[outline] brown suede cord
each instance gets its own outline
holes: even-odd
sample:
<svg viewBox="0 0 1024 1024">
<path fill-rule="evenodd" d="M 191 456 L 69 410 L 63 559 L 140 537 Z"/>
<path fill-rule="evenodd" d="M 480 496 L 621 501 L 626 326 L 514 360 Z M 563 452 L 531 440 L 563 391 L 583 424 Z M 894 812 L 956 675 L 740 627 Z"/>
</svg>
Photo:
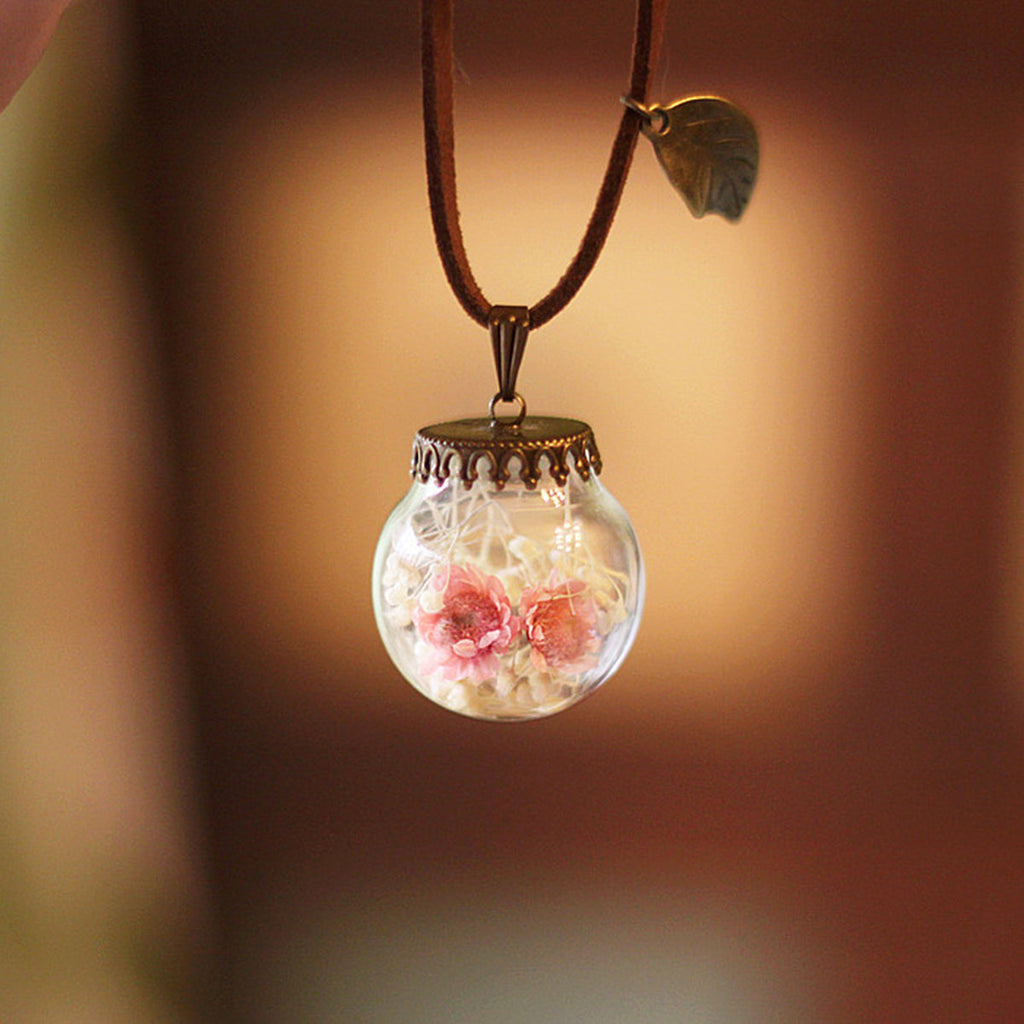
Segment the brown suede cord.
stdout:
<svg viewBox="0 0 1024 1024">
<path fill-rule="evenodd" d="M 424 128 L 429 201 L 437 246 L 448 282 L 466 313 L 478 324 L 488 327 L 491 305 L 485 298 L 470 268 L 463 241 L 456 198 L 453 114 L 453 0 L 422 0 L 422 56 Z M 557 285 L 529 310 L 529 327 L 534 330 L 550 320 L 572 300 L 591 271 L 606 241 L 630 165 L 642 118 L 628 108 L 624 110 L 592 215 L 577 253 Z M 638 0 L 629 97 L 644 105 L 648 100 L 648 91 L 662 36 L 667 0 Z"/>
</svg>

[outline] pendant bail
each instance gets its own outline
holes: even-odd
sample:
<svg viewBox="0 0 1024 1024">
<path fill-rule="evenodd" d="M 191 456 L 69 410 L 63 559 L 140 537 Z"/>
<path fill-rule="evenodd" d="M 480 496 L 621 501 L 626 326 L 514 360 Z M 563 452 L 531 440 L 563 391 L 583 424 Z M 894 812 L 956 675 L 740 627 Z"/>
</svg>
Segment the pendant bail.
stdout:
<svg viewBox="0 0 1024 1024">
<path fill-rule="evenodd" d="M 495 305 L 491 307 L 488 318 L 499 388 L 498 395 L 501 401 L 508 402 L 516 401 L 516 382 L 529 331 L 529 311 L 527 307 Z"/>
</svg>

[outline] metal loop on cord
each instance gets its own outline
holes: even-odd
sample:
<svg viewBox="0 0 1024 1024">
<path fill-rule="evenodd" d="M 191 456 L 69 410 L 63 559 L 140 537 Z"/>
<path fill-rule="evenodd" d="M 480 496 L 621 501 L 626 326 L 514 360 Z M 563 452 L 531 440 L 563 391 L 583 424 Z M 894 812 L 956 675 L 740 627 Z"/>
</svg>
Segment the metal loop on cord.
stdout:
<svg viewBox="0 0 1024 1024">
<path fill-rule="evenodd" d="M 668 115 L 658 105 L 646 106 L 628 95 L 624 95 L 619 98 L 622 104 L 642 118 L 646 129 L 658 135 L 664 134 L 668 127 Z"/>
<path fill-rule="evenodd" d="M 499 395 L 502 401 L 510 402 L 515 400 L 517 375 L 521 364 L 529 332 L 529 309 L 524 306 L 492 306 L 488 316 L 488 321 L 499 388 Z"/>
</svg>

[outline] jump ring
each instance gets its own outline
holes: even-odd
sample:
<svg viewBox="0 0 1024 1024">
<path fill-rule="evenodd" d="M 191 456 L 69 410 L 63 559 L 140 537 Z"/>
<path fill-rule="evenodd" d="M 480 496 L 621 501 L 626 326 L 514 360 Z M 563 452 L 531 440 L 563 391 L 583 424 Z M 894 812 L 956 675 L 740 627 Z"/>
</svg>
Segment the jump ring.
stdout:
<svg viewBox="0 0 1024 1024">
<path fill-rule="evenodd" d="M 518 403 L 519 409 L 516 415 L 511 419 L 502 419 L 496 416 L 495 411 L 496 405 L 501 399 L 501 392 L 499 391 L 494 395 L 489 404 L 489 412 L 492 426 L 500 425 L 517 427 L 523 422 L 526 416 L 526 404 L 524 399 L 518 392 L 514 393 L 513 401 Z"/>
<path fill-rule="evenodd" d="M 638 115 L 644 120 L 646 128 L 657 135 L 664 135 L 668 126 L 668 116 L 664 110 L 656 105 L 649 107 L 627 95 L 623 95 L 619 99 L 627 108 Z"/>
</svg>

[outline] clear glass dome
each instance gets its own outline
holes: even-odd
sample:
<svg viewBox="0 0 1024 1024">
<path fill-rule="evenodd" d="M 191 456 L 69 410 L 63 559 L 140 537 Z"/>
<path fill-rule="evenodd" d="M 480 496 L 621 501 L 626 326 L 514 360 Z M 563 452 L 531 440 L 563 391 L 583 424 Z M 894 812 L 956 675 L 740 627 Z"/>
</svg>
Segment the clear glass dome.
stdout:
<svg viewBox="0 0 1024 1024">
<path fill-rule="evenodd" d="M 592 472 L 585 477 L 572 465 L 561 484 L 545 469 L 534 487 L 526 485 L 516 472 L 502 488 L 482 476 L 467 485 L 455 474 L 443 479 L 416 480 L 386 522 L 376 552 L 373 574 L 373 601 L 378 627 L 390 656 L 405 678 L 429 699 L 450 710 L 475 718 L 506 721 L 533 719 L 562 711 L 597 689 L 618 668 L 632 644 L 641 617 L 645 576 L 637 539 L 626 512 Z"/>
</svg>

